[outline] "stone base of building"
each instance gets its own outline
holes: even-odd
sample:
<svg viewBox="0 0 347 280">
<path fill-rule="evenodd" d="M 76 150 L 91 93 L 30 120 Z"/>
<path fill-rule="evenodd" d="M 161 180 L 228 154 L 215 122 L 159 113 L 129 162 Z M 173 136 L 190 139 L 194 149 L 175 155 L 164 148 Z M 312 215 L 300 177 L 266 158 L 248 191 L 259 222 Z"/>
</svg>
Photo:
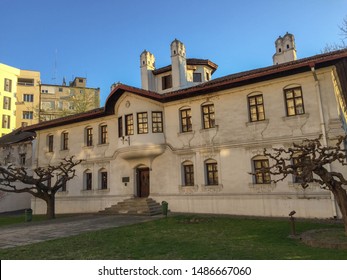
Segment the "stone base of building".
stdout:
<svg viewBox="0 0 347 280">
<path fill-rule="evenodd" d="M 166 201 L 171 212 L 191 213 L 212 214 L 220 214 L 273 217 L 288 217 L 290 212 L 294 210 L 296 212 L 295 217 L 308 218 L 332 218 L 335 216 L 340 217 L 339 211 L 335 212 L 333 203 L 329 194 L 314 194 L 302 196 L 287 194 L 244 195 L 240 194 L 236 195 L 177 195 L 151 195 L 149 196 L 159 203 Z M 56 214 L 75 213 L 96 213 L 121 201 L 131 196 L 109 196 L 87 197 L 72 197 L 56 196 Z M 44 201 L 34 198 L 31 202 L 31 206 L 34 214 L 46 214 L 46 205 Z"/>
</svg>

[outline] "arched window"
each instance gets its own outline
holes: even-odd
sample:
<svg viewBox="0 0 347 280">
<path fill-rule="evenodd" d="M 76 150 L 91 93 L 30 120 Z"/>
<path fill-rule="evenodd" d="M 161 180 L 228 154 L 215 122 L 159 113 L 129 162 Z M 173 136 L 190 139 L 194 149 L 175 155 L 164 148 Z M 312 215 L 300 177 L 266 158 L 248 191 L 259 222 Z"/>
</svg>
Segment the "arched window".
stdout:
<svg viewBox="0 0 347 280">
<path fill-rule="evenodd" d="M 99 125 L 99 144 L 106 144 L 108 141 L 108 137 L 107 124 L 103 123 Z"/>
<path fill-rule="evenodd" d="M 61 150 L 68 150 L 68 137 L 69 135 L 67 131 L 63 131 L 65 132 L 62 132 L 61 137 Z"/>
<path fill-rule="evenodd" d="M 203 129 L 207 129 L 215 127 L 215 113 L 214 104 L 212 103 L 205 103 L 201 105 L 202 115 L 202 125 Z"/>
<path fill-rule="evenodd" d="M 48 134 L 50 135 L 47 135 L 47 146 L 48 152 L 53 152 L 54 144 L 54 136 L 52 134 Z"/>
<path fill-rule="evenodd" d="M 206 186 L 207 185 L 218 185 L 218 168 L 217 161 L 212 159 L 209 159 L 205 161 Z"/>
<path fill-rule="evenodd" d="M 99 170 L 99 189 L 108 189 L 108 173 L 106 169 L 104 168 L 103 168 Z"/>
<path fill-rule="evenodd" d="M 180 116 L 180 132 L 184 133 L 187 132 L 191 132 L 192 130 L 192 117 L 191 108 L 189 107 L 184 107 L 179 110 Z"/>
<path fill-rule="evenodd" d="M 304 155 L 297 154 L 292 157 L 293 171 L 294 171 L 293 178 L 293 182 L 296 183 L 311 182 L 313 178 L 313 174 L 309 166 L 311 165 L 311 160 L 309 156 L 308 155 L 304 156 Z"/>
<path fill-rule="evenodd" d="M 84 177 L 83 175 L 84 179 L 82 180 L 84 180 L 84 184 L 83 189 L 86 190 L 92 190 L 92 186 L 93 178 L 91 170 L 88 169 L 84 171 Z"/>
<path fill-rule="evenodd" d="M 254 175 L 254 183 L 257 184 L 270 184 L 271 182 L 271 178 L 270 174 L 268 170 L 269 166 L 269 160 L 265 156 L 261 156 L 259 155 L 252 158 L 252 167 Z"/>
<path fill-rule="evenodd" d="M 249 116 L 250 122 L 254 122 L 258 121 L 265 120 L 265 114 L 264 105 L 263 94 L 260 92 L 256 92 L 248 95 L 248 102 Z"/>
<path fill-rule="evenodd" d="M 292 86 L 284 88 L 284 95 L 286 107 L 286 110 L 287 116 L 301 115 L 305 113 L 304 106 L 303 95 L 301 86 L 297 85 L 299 86 Z"/>
<path fill-rule="evenodd" d="M 186 161 L 182 163 L 182 171 L 183 179 L 182 177 L 183 185 L 184 186 L 193 186 L 194 184 L 194 166 L 192 162 L 190 161 Z"/>
<path fill-rule="evenodd" d="M 93 128 L 91 127 L 86 127 L 85 130 L 85 145 L 88 146 L 93 146 Z"/>
</svg>

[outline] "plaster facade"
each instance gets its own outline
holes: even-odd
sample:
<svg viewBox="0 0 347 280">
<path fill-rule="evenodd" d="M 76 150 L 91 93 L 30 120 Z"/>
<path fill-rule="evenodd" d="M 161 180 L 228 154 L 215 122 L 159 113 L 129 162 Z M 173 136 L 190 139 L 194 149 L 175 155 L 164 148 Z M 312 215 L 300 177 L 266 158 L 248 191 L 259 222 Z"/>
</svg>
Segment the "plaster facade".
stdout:
<svg viewBox="0 0 347 280">
<path fill-rule="evenodd" d="M 17 81 L 20 71 L 19 69 L 0 63 L 0 116 L 1 120 L 0 129 L 0 137 L 11 132 L 15 129 L 16 125 L 16 103 L 17 85 Z"/>
<path fill-rule="evenodd" d="M 107 100 L 104 108 L 78 115 L 44 123 L 27 128 L 37 133 L 37 145 L 35 166 L 43 166 L 56 163 L 64 157 L 73 155 L 85 161 L 76 167 L 77 177 L 68 182 L 67 189 L 57 195 L 56 206 L 58 213 L 93 212 L 102 210 L 127 198 L 143 196 L 141 182 L 144 169 L 149 183 L 148 195 L 157 201 L 167 201 L 172 212 L 185 212 L 266 216 L 287 216 L 290 211 L 295 210 L 298 217 L 335 217 L 340 215 L 335 202 L 328 191 L 322 190 L 318 184 L 311 184 L 305 191 L 292 177 L 277 183 L 269 183 L 265 177 L 260 178 L 249 175 L 257 169 L 257 164 L 268 160 L 261 155 L 264 148 L 287 147 L 306 138 L 315 138 L 322 134 L 327 145 L 333 145 L 337 135 L 345 134 L 340 118 L 345 112 L 340 102 L 345 102 L 345 87 L 341 84 L 336 63 L 347 60 L 347 50 L 334 53 L 322 55 L 276 66 L 235 74 L 169 93 L 149 91 L 120 84 L 115 85 Z M 45 213 L 45 206 L 41 201 L 33 199 L 31 204 L 35 213 Z M 332 164 L 331 169 L 341 172 L 347 176 L 346 168 Z M 62 145 L 64 134 L 68 135 L 68 145 Z M 146 79 L 142 85 L 150 85 Z"/>
</svg>

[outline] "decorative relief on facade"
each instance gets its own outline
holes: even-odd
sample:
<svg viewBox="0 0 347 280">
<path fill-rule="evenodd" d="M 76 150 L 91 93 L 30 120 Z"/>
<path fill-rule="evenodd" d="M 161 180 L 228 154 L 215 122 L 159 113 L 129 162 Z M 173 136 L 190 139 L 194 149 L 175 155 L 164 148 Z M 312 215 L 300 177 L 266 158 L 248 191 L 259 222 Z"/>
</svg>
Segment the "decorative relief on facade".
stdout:
<svg viewBox="0 0 347 280">
<path fill-rule="evenodd" d="M 249 187 L 252 192 L 261 193 L 268 193 L 272 192 L 275 188 L 276 187 L 276 183 L 265 184 L 261 184 L 249 183 Z"/>
<path fill-rule="evenodd" d="M 245 124 L 251 134 L 253 139 L 263 139 L 263 135 L 267 128 L 269 124 L 269 120 L 264 120 L 262 121 L 248 122 Z"/>
<path fill-rule="evenodd" d="M 201 192 L 213 193 L 217 193 L 222 191 L 223 187 L 223 185 L 221 184 L 217 185 L 201 185 Z"/>
<path fill-rule="evenodd" d="M 298 136 L 303 135 L 303 128 L 306 124 L 309 118 L 309 114 L 308 113 L 304 113 L 306 114 L 299 115 L 282 117 L 283 122 L 291 129 L 293 137 L 294 136 Z"/>
<path fill-rule="evenodd" d="M 186 195 L 192 194 L 198 192 L 199 187 L 197 186 L 199 185 L 189 186 L 184 186 L 180 185 L 179 188 L 179 193 L 182 194 L 188 194 Z"/>
<path fill-rule="evenodd" d="M 184 148 L 185 147 L 189 147 L 191 146 L 191 142 L 193 139 L 195 135 L 195 131 L 193 131 L 191 132 L 179 133 L 177 134 L 178 138 L 176 139 L 180 140 Z"/>
<path fill-rule="evenodd" d="M 320 185 L 317 183 L 309 183 L 308 187 L 307 187 L 304 189 L 300 183 L 288 182 L 288 186 L 289 188 L 300 192 L 311 191 L 321 190 L 322 189 Z"/>
</svg>

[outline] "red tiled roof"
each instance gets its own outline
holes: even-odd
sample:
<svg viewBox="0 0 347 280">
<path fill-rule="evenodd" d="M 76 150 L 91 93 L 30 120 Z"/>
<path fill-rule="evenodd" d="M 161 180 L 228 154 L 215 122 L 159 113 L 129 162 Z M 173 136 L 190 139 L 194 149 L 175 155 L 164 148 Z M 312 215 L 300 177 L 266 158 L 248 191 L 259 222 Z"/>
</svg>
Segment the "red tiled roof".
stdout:
<svg viewBox="0 0 347 280">
<path fill-rule="evenodd" d="M 218 65 L 207 59 L 200 59 L 192 58 L 188 58 L 186 59 L 187 65 L 204 65 L 208 66 L 213 69 L 212 74 L 217 70 L 218 66 Z M 168 72 L 172 70 L 172 66 L 170 65 L 156 69 L 152 71 L 154 75 L 157 75 L 163 73 Z"/>
<path fill-rule="evenodd" d="M 109 95 L 105 103 L 105 107 L 76 115 L 66 117 L 26 127 L 24 130 L 32 131 L 83 121 L 100 117 L 107 115 L 114 114 L 114 108 L 115 104 L 124 92 L 130 92 L 137 95 L 163 103 L 205 94 L 221 90 L 273 79 L 302 72 L 310 71 L 313 66 L 318 69 L 325 66 L 334 65 L 338 60 L 347 59 L 347 49 L 337 51 L 318 55 L 286 63 L 271 66 L 238 73 L 229 75 L 206 82 L 193 87 L 188 88 L 161 94 L 122 84 L 118 84 Z"/>
</svg>

